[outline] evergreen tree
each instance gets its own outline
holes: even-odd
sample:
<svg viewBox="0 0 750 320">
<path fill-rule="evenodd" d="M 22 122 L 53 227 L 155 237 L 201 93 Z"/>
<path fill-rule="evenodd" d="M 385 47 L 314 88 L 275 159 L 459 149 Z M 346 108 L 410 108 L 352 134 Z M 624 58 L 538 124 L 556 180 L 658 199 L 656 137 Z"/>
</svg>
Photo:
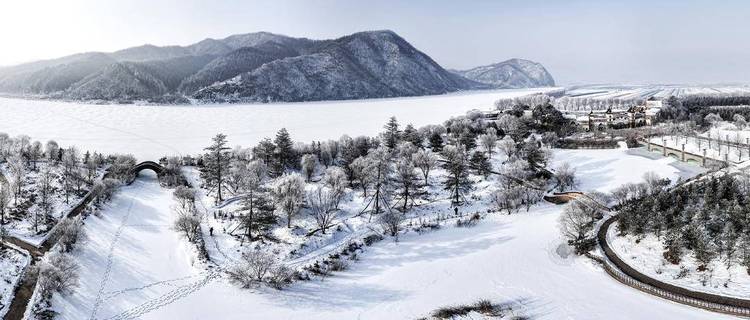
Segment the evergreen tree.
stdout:
<svg viewBox="0 0 750 320">
<path fill-rule="evenodd" d="M 469 166 L 466 152 L 462 146 L 457 147 L 450 145 L 445 147 L 442 154 L 445 160 L 442 166 L 447 171 L 447 175 L 443 183 L 445 190 L 450 191 L 451 195 L 452 203 L 456 205 L 460 204 L 464 193 L 468 191 L 471 187 L 471 181 L 469 180 L 468 171 Z"/>
<path fill-rule="evenodd" d="M 403 135 L 403 139 L 406 141 L 410 142 L 416 147 L 421 149 L 423 146 L 423 139 L 420 133 L 415 129 L 411 123 L 410 123 L 404 128 Z"/>
<path fill-rule="evenodd" d="M 488 176 L 492 170 L 492 166 L 489 160 L 484 153 L 479 151 L 475 151 L 470 159 L 471 166 L 475 171 L 477 175 Z"/>
<path fill-rule="evenodd" d="M 400 139 L 401 133 L 399 129 L 399 125 L 396 117 L 392 116 L 384 126 L 385 131 L 383 133 L 383 140 L 385 145 L 389 150 L 393 150 L 397 146 Z"/>
<path fill-rule="evenodd" d="M 468 151 L 475 149 L 477 147 L 476 140 L 476 136 L 471 130 L 467 128 L 460 134 L 459 139 L 459 143 Z"/>
<path fill-rule="evenodd" d="M 223 134 L 219 133 L 212 139 L 213 143 L 208 147 L 207 146 L 204 150 L 208 151 L 205 157 L 204 170 L 202 173 L 202 177 L 208 186 L 217 188 L 216 203 L 223 201 L 222 189 L 228 169 L 230 157 L 228 150 L 230 149 L 227 145 L 227 136 Z"/>
<path fill-rule="evenodd" d="M 267 190 L 260 185 L 253 185 L 248 190 L 247 196 L 243 198 L 241 211 L 245 214 L 240 216 L 240 226 L 244 231 L 246 237 L 250 240 L 254 239 L 253 234 L 257 236 L 269 229 L 269 227 L 276 223 L 276 216 L 273 214 L 274 208 L 269 198 Z"/>
<path fill-rule="evenodd" d="M 275 170 L 276 176 L 280 176 L 288 168 L 296 168 L 297 163 L 293 147 L 293 143 L 288 132 L 285 128 L 278 131 L 274 141 L 276 148 L 276 161 L 273 166 Z"/>
<path fill-rule="evenodd" d="M 430 135 L 429 140 L 430 148 L 431 148 L 433 152 L 440 152 L 443 150 L 444 144 L 442 136 L 437 132 L 434 132 Z"/>
</svg>

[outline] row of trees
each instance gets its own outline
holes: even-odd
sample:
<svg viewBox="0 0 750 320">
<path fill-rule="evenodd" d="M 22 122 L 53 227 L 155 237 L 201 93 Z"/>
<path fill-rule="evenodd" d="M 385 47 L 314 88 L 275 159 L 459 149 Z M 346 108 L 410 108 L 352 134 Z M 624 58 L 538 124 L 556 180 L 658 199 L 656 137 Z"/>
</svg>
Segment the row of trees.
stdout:
<svg viewBox="0 0 750 320">
<path fill-rule="evenodd" d="M 22 214 L 31 221 L 35 232 L 39 231 L 39 225 L 51 223 L 55 219 L 51 216 L 57 196 L 62 196 L 66 204 L 70 203 L 72 194 L 81 194 L 93 185 L 98 169 L 102 167 L 108 159 L 100 154 L 87 152 L 82 155 L 75 147 L 61 148 L 55 141 L 49 140 L 43 148 L 41 143 L 37 141 L 32 142 L 28 136 L 20 136 L 12 138 L 5 134 L 0 133 L 0 159 L 6 163 L 6 183 L 0 183 L 0 225 L 6 224 L 6 216 L 12 214 L 18 215 Z M 34 172 L 35 180 L 26 179 Z M 36 205 L 35 209 L 27 211 L 32 205 Z M 28 183 L 30 190 L 24 190 Z M 43 160 L 44 165 L 38 165 Z"/>
</svg>

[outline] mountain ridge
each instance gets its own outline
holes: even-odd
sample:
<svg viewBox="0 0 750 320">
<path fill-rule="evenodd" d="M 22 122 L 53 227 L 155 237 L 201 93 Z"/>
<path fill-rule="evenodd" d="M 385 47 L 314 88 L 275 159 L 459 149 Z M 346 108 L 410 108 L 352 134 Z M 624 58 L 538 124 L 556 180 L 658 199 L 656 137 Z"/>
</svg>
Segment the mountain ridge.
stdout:
<svg viewBox="0 0 750 320">
<path fill-rule="evenodd" d="M 358 32 L 334 39 L 318 40 L 298 38 L 267 32 L 259 32 L 231 35 L 221 39 L 208 38 L 185 46 L 159 46 L 148 44 L 110 52 L 90 52 L 0 68 L 0 93 L 10 95 L 128 103 L 137 100 L 153 102 L 186 103 L 191 99 L 198 102 L 255 102 L 336 100 L 431 95 L 467 90 L 513 87 L 507 83 L 500 84 L 488 82 L 482 77 L 470 78 L 457 71 L 448 71 L 396 33 L 390 30 Z M 520 81 L 511 85 L 527 86 L 536 85 L 536 81 Z"/>
</svg>

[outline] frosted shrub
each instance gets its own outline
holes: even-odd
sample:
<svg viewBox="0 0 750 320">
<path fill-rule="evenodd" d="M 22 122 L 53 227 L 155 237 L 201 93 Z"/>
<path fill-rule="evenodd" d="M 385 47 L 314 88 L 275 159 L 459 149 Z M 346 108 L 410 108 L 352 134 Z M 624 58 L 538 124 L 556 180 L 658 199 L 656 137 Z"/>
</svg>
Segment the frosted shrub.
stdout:
<svg viewBox="0 0 750 320">
<path fill-rule="evenodd" d="M 80 268 L 70 256 L 64 253 L 58 252 L 52 252 L 43 258 L 38 267 L 39 276 L 38 283 L 43 297 L 49 298 L 53 292 L 57 292 L 63 294 L 71 293 L 78 285 L 79 278 L 78 273 Z"/>
<path fill-rule="evenodd" d="M 251 287 L 261 282 L 275 270 L 279 268 L 279 267 L 275 258 L 272 254 L 258 250 L 251 250 L 243 253 L 241 262 L 230 269 L 229 274 L 232 281 L 246 288 Z"/>
</svg>

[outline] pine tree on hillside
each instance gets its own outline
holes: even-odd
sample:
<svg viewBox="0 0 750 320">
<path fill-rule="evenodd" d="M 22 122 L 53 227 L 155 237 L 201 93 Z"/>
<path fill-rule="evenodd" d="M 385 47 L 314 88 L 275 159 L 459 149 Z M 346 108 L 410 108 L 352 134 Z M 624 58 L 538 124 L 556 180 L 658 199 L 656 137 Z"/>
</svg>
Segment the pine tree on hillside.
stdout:
<svg viewBox="0 0 750 320">
<path fill-rule="evenodd" d="M 227 145 L 227 136 L 223 134 L 219 133 L 212 140 L 213 142 L 211 146 L 205 148 L 204 150 L 208 151 L 206 155 L 205 154 L 204 170 L 201 175 L 208 186 L 217 188 L 216 203 L 223 201 L 222 189 L 228 169 L 230 157 L 228 150 L 230 149 Z"/>
</svg>

